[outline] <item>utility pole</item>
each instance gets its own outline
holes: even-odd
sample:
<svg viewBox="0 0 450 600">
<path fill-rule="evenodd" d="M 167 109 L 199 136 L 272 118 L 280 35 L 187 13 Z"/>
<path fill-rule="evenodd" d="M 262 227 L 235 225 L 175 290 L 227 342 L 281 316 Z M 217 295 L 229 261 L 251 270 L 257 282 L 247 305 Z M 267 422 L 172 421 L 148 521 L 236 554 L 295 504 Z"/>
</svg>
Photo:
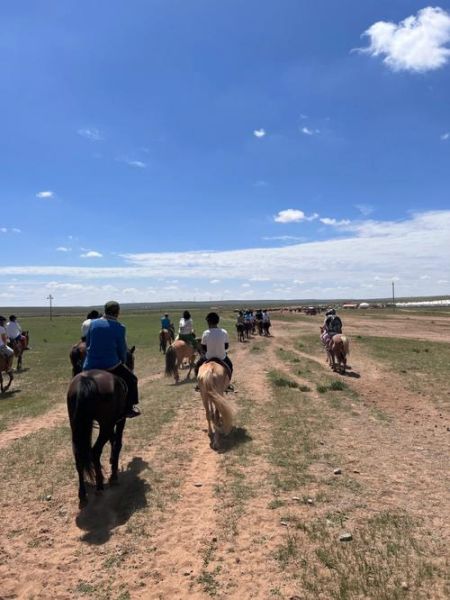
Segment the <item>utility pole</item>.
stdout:
<svg viewBox="0 0 450 600">
<path fill-rule="evenodd" d="M 54 298 L 51 293 L 50 293 L 48 297 L 47 298 L 49 301 L 49 309 L 50 321 L 52 321 L 52 302 L 54 299 Z"/>
<path fill-rule="evenodd" d="M 395 283 L 396 282 L 392 281 L 392 294 L 393 310 L 395 311 L 396 306 L 395 305 Z"/>
</svg>

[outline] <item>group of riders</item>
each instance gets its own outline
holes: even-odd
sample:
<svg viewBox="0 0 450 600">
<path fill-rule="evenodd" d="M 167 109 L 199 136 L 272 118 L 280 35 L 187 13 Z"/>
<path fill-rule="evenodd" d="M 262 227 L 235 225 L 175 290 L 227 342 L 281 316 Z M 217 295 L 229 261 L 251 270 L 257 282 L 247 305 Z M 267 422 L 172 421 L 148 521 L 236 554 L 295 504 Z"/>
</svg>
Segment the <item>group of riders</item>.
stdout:
<svg viewBox="0 0 450 600">
<path fill-rule="evenodd" d="M 257 330 L 260 336 L 261 335 L 269 336 L 271 324 L 270 317 L 267 309 L 259 309 L 255 311 L 248 309 L 243 311 L 239 311 L 236 323 L 236 328 L 238 333 L 238 337 L 242 342 L 244 332 L 248 338 L 250 333 L 256 333 Z"/>
<path fill-rule="evenodd" d="M 23 350 L 28 349 L 28 337 L 22 331 L 22 329 L 15 315 L 10 315 L 8 320 L 4 317 L 0 315 L 0 355 L 4 357 L 6 364 L 5 371 L 10 374 L 12 373 L 13 360 L 15 354 L 18 349 Z"/>
</svg>

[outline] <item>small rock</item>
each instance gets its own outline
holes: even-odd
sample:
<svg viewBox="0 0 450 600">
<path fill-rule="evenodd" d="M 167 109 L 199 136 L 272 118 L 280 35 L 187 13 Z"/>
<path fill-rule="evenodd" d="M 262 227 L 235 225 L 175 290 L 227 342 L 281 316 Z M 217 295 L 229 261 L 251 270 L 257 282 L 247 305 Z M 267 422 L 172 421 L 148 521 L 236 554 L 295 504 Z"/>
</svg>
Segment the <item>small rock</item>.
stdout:
<svg viewBox="0 0 450 600">
<path fill-rule="evenodd" d="M 314 502 L 312 498 L 308 498 L 307 500 L 307 504 L 312 505 L 314 504 Z"/>
<path fill-rule="evenodd" d="M 321 445 L 325 445 L 325 442 L 324 441 L 320 441 L 319 444 Z"/>
<path fill-rule="evenodd" d="M 333 470 L 334 475 L 340 475 L 342 472 L 340 468 L 336 468 L 335 470 L 334 468 L 334 472 Z"/>
<path fill-rule="evenodd" d="M 296 501 L 300 501 L 301 499 L 301 498 L 297 496 L 293 496 L 292 499 L 292 500 Z"/>
<path fill-rule="evenodd" d="M 183 576 L 188 576 L 193 572 L 191 571 L 184 571 L 183 574 Z"/>
<path fill-rule="evenodd" d="M 450 432 L 450 427 L 447 427 L 447 431 Z"/>
<path fill-rule="evenodd" d="M 213 543 L 217 542 L 217 537 L 212 537 L 212 541 Z"/>
<path fill-rule="evenodd" d="M 360 474 L 360 471 L 356 469 L 355 470 L 354 468 L 353 473 L 357 474 Z"/>
<path fill-rule="evenodd" d="M 238 557 L 237 556 L 235 560 L 238 565 L 241 561 L 242 560 Z"/>
<path fill-rule="evenodd" d="M 344 542 L 352 541 L 353 537 L 352 538 L 352 534 L 348 533 L 344 533 L 339 536 L 339 541 Z"/>
<path fill-rule="evenodd" d="M 193 486 L 198 487 L 202 487 L 203 484 L 199 482 L 193 484 L 195 485 Z"/>
<path fill-rule="evenodd" d="M 406 581 L 402 581 L 404 582 L 401 582 L 401 588 L 404 590 L 408 590 L 409 588 L 409 586 L 407 582 Z"/>
<path fill-rule="evenodd" d="M 47 501 L 51 501 L 52 500 L 52 496 L 53 495 L 49 494 L 45 496 L 45 500 Z"/>
<path fill-rule="evenodd" d="M 288 525 L 288 523 L 284 521 L 280 521 L 280 525 L 287 527 Z"/>
</svg>

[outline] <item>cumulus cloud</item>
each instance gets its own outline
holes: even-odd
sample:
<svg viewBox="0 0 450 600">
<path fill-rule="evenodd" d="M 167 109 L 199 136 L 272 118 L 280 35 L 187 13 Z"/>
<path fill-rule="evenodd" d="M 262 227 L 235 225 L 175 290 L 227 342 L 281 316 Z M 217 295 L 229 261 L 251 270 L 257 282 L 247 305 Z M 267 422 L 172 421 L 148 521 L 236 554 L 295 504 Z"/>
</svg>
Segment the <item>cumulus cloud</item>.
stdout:
<svg viewBox="0 0 450 600">
<path fill-rule="evenodd" d="M 304 241 L 306 238 L 300 236 L 284 235 L 282 236 L 264 236 L 262 239 L 266 241 L 276 241 L 287 242 Z"/>
<path fill-rule="evenodd" d="M 351 224 L 351 221 L 347 219 L 338 220 L 334 218 L 330 218 L 327 217 L 323 218 L 319 218 L 320 222 L 326 225 L 338 227 L 347 226 Z"/>
<path fill-rule="evenodd" d="M 91 250 L 80 255 L 81 258 L 100 258 L 104 256 L 99 252 Z"/>
<path fill-rule="evenodd" d="M 54 192 L 49 190 L 45 191 L 41 191 L 36 194 L 36 197 L 42 199 L 48 199 L 54 197 Z"/>
<path fill-rule="evenodd" d="M 212 279 L 214 280 L 210 280 L 210 284 L 216 284 L 220 283 L 220 280 L 218 279 Z"/>
<path fill-rule="evenodd" d="M 316 212 L 309 216 L 306 216 L 302 210 L 296 209 L 286 209 L 278 212 L 274 217 L 275 222 L 280 223 L 289 223 L 305 221 L 312 221 L 318 218 L 319 216 Z"/>
<path fill-rule="evenodd" d="M 81 128 L 77 130 L 78 135 L 79 135 L 89 140 L 94 141 L 99 141 L 103 139 L 101 134 L 99 130 L 95 128 Z"/>
<path fill-rule="evenodd" d="M 253 131 L 253 135 L 258 138 L 263 138 L 265 135 L 266 137 L 266 131 L 262 128 L 261 128 Z"/>
<path fill-rule="evenodd" d="M 71 249 L 67 247 L 64 246 L 60 246 L 55 249 L 59 252 L 69 252 Z"/>
<path fill-rule="evenodd" d="M 0 227 L 0 232 L 3 233 L 7 233 L 8 231 L 9 230 L 5 227 Z"/>
<path fill-rule="evenodd" d="M 450 38 L 450 14 L 439 7 L 426 7 L 397 24 L 392 22 L 380 21 L 374 24 L 362 34 L 368 37 L 370 42 L 368 47 L 361 50 L 375 56 L 384 56 L 383 62 L 394 71 L 401 71 L 424 72 L 438 69 L 444 66 L 449 60 L 450 52 L 448 45 Z"/>
<path fill-rule="evenodd" d="M 124 159 L 124 162 L 130 166 L 142 169 L 145 169 L 147 166 L 147 164 L 142 161 L 138 160 Z"/>
<path fill-rule="evenodd" d="M 443 133 L 440 137 L 441 140 L 445 141 L 449 139 L 450 137 L 450 132 L 447 132 Z"/>
</svg>

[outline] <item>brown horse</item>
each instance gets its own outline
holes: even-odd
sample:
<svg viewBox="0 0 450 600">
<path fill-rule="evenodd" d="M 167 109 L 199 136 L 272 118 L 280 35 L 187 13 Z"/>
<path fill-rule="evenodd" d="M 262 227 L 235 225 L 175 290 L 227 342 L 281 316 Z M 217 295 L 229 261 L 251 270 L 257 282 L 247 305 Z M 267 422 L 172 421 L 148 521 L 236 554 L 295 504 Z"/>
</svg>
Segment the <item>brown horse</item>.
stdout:
<svg viewBox="0 0 450 600">
<path fill-rule="evenodd" d="M 211 447 L 216 450 L 220 449 L 220 436 L 229 434 L 233 428 L 234 410 L 223 394 L 228 386 L 230 381 L 228 369 L 223 365 L 213 361 L 201 364 L 198 374 L 198 382 L 203 404 L 205 409 L 208 426 L 208 432 L 211 442 Z M 211 425 L 211 421 L 214 426 L 214 431 Z"/>
<path fill-rule="evenodd" d="M 86 341 L 80 341 L 72 347 L 69 355 L 70 361 L 72 365 L 72 375 L 74 376 L 82 372 L 83 364 L 86 354 Z"/>
<path fill-rule="evenodd" d="M 23 331 L 20 339 L 9 342 L 9 346 L 14 350 L 14 356 L 17 357 L 17 361 L 16 370 L 20 371 L 22 368 L 23 355 L 24 351 L 28 349 L 29 341 L 29 331 Z"/>
<path fill-rule="evenodd" d="M 165 357 L 166 359 L 165 375 L 174 377 L 176 384 L 179 384 L 179 375 L 178 370 L 182 365 L 184 359 L 187 359 L 189 363 L 189 369 L 186 377 L 186 381 L 190 378 L 190 374 L 194 366 L 196 353 L 200 350 L 195 349 L 189 344 L 182 340 L 177 340 L 168 347 Z M 197 339 L 197 344 L 199 343 Z"/>
<path fill-rule="evenodd" d="M 111 444 L 111 452 L 110 461 L 111 467 L 110 484 L 117 482 L 119 457 L 122 446 L 122 438 L 126 420 L 124 416 L 126 408 L 127 385 L 121 378 L 103 370 L 91 370 L 80 373 L 73 378 L 69 386 L 67 394 L 67 405 L 72 434 L 72 444 L 79 480 L 79 495 L 80 509 L 87 504 L 87 496 L 84 478 L 84 474 L 91 480 L 95 479 L 97 493 L 101 493 L 104 488 L 104 478 L 100 460 L 103 448 L 108 440 Z M 134 363 L 134 347 L 127 351 L 127 366 L 133 371 Z M 92 447 L 92 433 L 94 420 L 99 424 L 99 433 L 96 441 Z"/>
<path fill-rule="evenodd" d="M 328 363 L 333 370 L 345 374 L 347 366 L 347 357 L 350 353 L 350 348 L 349 339 L 344 334 L 335 334 L 328 342 L 323 338 L 325 331 L 324 327 L 320 327 L 321 333 L 321 340 L 326 349 Z"/>
<path fill-rule="evenodd" d="M 170 331 L 167 329 L 161 329 L 159 335 L 160 351 L 166 354 L 166 350 L 168 345 L 173 341 L 173 338 Z"/>
<path fill-rule="evenodd" d="M 2 393 L 6 392 L 9 388 L 14 378 L 12 370 L 13 362 L 13 355 L 8 357 L 0 352 L 0 392 Z M 9 379 L 8 383 L 5 386 L 3 383 L 3 371 L 8 375 Z"/>
</svg>

